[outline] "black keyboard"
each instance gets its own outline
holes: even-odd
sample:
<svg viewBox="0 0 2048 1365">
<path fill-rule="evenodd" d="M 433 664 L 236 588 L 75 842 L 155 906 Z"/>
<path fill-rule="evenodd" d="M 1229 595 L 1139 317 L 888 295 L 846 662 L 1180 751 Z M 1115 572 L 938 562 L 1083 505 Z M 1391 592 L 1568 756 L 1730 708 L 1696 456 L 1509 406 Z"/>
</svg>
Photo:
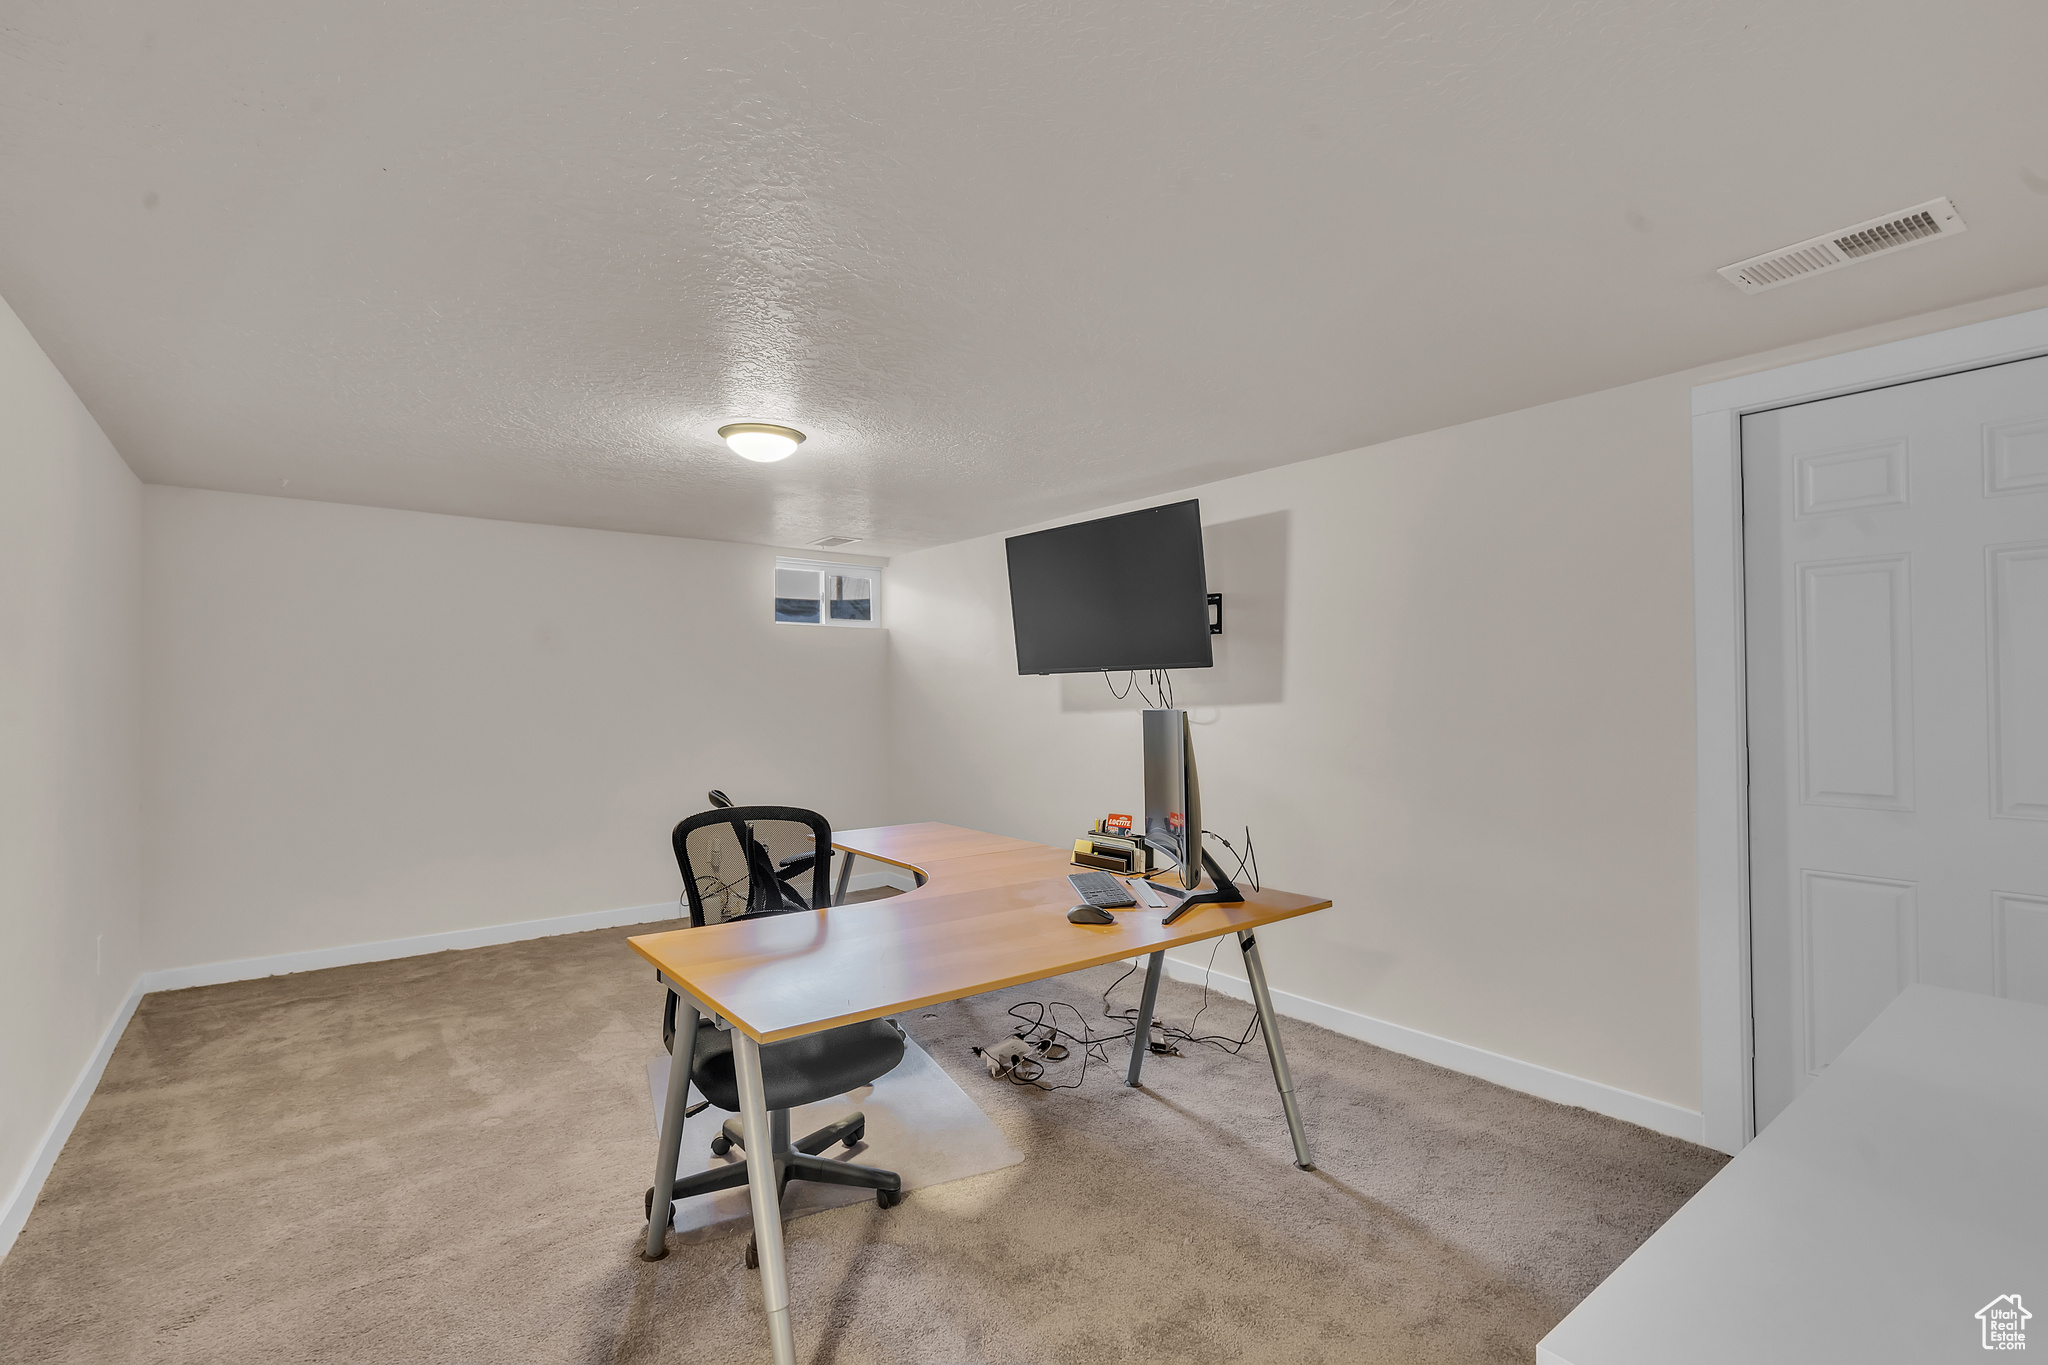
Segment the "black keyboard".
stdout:
<svg viewBox="0 0 2048 1365">
<path fill-rule="evenodd" d="M 1068 879 L 1076 892 L 1088 903 L 1099 908 L 1121 908 L 1134 906 L 1136 902 L 1118 879 L 1110 873 L 1101 871 L 1087 871 L 1068 875 Z"/>
</svg>

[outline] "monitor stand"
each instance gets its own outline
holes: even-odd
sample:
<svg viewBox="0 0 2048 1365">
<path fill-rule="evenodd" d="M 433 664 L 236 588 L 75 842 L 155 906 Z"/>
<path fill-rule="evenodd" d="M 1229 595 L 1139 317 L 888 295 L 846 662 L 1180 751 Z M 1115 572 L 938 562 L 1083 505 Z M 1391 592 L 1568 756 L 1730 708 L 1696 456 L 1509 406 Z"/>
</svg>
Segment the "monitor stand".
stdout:
<svg viewBox="0 0 2048 1365">
<path fill-rule="evenodd" d="M 1178 905 L 1164 917 L 1162 923 L 1170 925 L 1190 910 L 1201 904 L 1241 904 L 1244 898 L 1237 887 L 1207 850 L 1202 849 L 1202 864 L 1213 883 L 1213 889 L 1207 891 L 1184 893 L 1175 888 L 1154 883 L 1155 888 L 1183 897 Z"/>
</svg>

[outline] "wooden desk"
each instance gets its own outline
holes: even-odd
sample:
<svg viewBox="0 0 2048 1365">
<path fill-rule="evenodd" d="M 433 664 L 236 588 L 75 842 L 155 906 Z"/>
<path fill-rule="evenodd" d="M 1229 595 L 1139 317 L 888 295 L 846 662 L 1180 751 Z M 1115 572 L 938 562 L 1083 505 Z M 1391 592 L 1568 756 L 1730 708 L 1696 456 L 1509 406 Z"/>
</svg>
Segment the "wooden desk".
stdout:
<svg viewBox="0 0 2048 1365">
<path fill-rule="evenodd" d="M 1168 909 L 1117 910 L 1111 926 L 1075 925 L 1065 918 L 1077 898 L 1068 882 L 1072 855 L 1061 849 L 933 822 L 839 832 L 832 845 L 847 855 L 839 883 L 857 855 L 913 871 L 918 888 L 883 900 L 630 938 L 628 942 L 681 996 L 677 1039 L 694 1038 L 698 1010 L 732 1031 L 746 1151 L 771 1151 L 760 1070 L 759 1045 L 1137 956 L 1149 958 L 1125 1082 L 1138 1085 L 1166 949 L 1236 933 L 1299 1167 L 1313 1169 L 1253 931 L 1264 925 L 1327 908 L 1331 901 L 1270 890 L 1251 894 L 1241 905 L 1200 905 L 1171 926 L 1161 923 Z M 777 1365 L 793 1363 L 777 1189 L 771 1162 L 749 1164 L 757 1250 Z M 690 1068 L 679 1056 L 671 1077 L 657 1154 L 656 1199 L 674 1184 Z M 650 1218 L 646 1256 L 665 1256 L 666 1218 Z"/>
</svg>

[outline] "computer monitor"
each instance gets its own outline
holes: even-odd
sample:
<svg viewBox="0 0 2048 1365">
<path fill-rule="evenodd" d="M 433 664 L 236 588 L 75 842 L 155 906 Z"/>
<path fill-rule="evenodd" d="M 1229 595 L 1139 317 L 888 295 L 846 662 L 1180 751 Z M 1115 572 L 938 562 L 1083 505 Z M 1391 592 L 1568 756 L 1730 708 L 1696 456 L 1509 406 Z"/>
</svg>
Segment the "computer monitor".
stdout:
<svg viewBox="0 0 2048 1365">
<path fill-rule="evenodd" d="M 1213 662 L 1198 500 L 1187 501 L 1008 538 L 1006 550 L 1019 674 L 1145 671 L 1211 667 Z"/>
<path fill-rule="evenodd" d="M 1244 898 L 1236 885 L 1204 847 L 1199 786 L 1187 713 L 1181 709 L 1147 709 L 1143 711 L 1145 802 L 1143 839 L 1175 863 L 1184 892 L 1171 887 L 1161 888 L 1182 899 L 1162 920 L 1168 925 L 1202 904 L 1240 904 Z M 1206 873 L 1212 883 L 1212 890 L 1195 891 Z"/>
<path fill-rule="evenodd" d="M 1144 825 L 1142 833 L 1147 843 L 1177 864 L 1182 885 L 1193 890 L 1202 877 L 1200 796 L 1187 713 L 1180 709 L 1145 709 L 1142 713 L 1144 752 Z"/>
</svg>

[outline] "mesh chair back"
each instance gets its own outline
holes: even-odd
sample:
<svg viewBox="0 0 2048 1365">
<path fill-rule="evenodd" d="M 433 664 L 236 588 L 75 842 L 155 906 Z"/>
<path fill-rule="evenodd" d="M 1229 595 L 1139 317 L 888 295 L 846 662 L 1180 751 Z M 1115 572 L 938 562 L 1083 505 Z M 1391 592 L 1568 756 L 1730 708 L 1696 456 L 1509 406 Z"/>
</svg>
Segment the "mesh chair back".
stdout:
<svg viewBox="0 0 2048 1365">
<path fill-rule="evenodd" d="M 780 914 L 829 906 L 830 824 L 819 814 L 798 808 L 774 806 L 737 806 L 703 812 L 676 825 L 672 840 L 686 892 L 693 925 L 699 927 L 751 915 Z M 800 864 L 795 870 L 784 868 L 792 859 Z"/>
</svg>

